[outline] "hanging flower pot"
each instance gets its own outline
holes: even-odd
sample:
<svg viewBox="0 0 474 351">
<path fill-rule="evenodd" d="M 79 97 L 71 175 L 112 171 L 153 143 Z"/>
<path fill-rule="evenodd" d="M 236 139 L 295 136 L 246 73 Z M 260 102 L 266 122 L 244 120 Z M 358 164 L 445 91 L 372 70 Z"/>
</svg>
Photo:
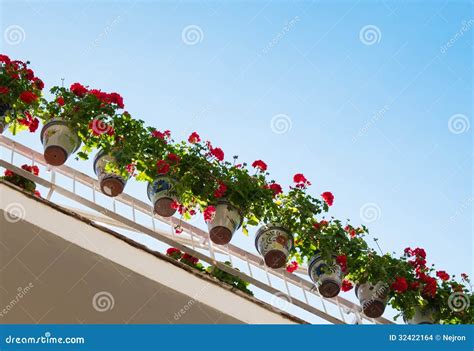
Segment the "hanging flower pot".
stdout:
<svg viewBox="0 0 474 351">
<path fill-rule="evenodd" d="M 284 228 L 280 225 L 275 223 L 262 226 L 256 233 L 255 244 L 257 251 L 262 255 L 267 266 L 273 268 L 280 268 L 285 266 L 290 252 L 293 248 L 294 243 L 293 240 L 293 236 Z"/>
<path fill-rule="evenodd" d="M 414 315 L 410 318 L 409 319 L 404 317 L 405 322 L 408 324 L 435 324 L 436 321 L 434 316 L 435 310 L 431 308 L 425 308 L 417 307 L 416 306 Z"/>
<path fill-rule="evenodd" d="M 0 133 L 1 135 L 8 126 L 8 124 L 5 120 L 5 117 L 7 112 L 10 108 L 10 104 L 0 103 Z"/>
<path fill-rule="evenodd" d="M 374 285 L 368 282 L 356 285 L 355 289 L 355 293 L 360 302 L 363 312 L 367 317 L 373 318 L 377 318 L 383 315 L 387 301 L 388 291 L 388 285 L 381 281 Z"/>
<path fill-rule="evenodd" d="M 243 219 L 239 210 L 228 202 L 222 199 L 215 207 L 215 212 L 212 220 L 208 222 L 209 235 L 212 242 L 219 245 L 224 245 L 230 242 L 235 231 L 240 228 Z"/>
<path fill-rule="evenodd" d="M 175 214 L 177 209 L 172 206 L 175 201 L 178 201 L 176 194 L 174 190 L 174 180 L 168 177 L 158 177 L 152 183 L 148 183 L 147 190 L 147 194 L 149 199 L 153 204 L 155 213 L 163 217 L 170 217 Z"/>
<path fill-rule="evenodd" d="M 44 149 L 44 157 L 47 163 L 54 166 L 59 166 L 65 163 L 68 157 L 78 149 L 80 145 L 80 140 L 76 133 L 71 130 L 65 121 L 59 120 L 51 120 L 43 126 L 41 133 L 41 139 Z"/>
<path fill-rule="evenodd" d="M 312 281 L 317 285 L 319 293 L 323 296 L 327 298 L 331 298 L 336 296 L 339 294 L 342 282 L 343 274 L 341 267 L 337 264 L 333 263 L 329 265 L 319 254 L 314 255 L 309 262 L 308 269 L 308 273 Z M 333 255 L 334 259 L 337 257 Z"/>
<path fill-rule="evenodd" d="M 114 156 L 106 153 L 101 150 L 96 154 L 94 161 L 94 171 L 98 178 L 100 186 L 101 191 L 106 195 L 111 197 L 115 197 L 122 193 L 126 184 L 128 179 L 126 179 L 120 175 L 106 170 L 108 164 L 116 164 L 116 160 Z"/>
</svg>

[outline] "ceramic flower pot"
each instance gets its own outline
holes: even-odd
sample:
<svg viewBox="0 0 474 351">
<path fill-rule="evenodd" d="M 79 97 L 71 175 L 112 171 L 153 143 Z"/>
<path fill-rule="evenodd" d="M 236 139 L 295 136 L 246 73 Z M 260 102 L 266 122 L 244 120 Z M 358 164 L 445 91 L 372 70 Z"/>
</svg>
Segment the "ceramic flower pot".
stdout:
<svg viewBox="0 0 474 351">
<path fill-rule="evenodd" d="M 74 131 L 70 129 L 66 122 L 61 120 L 51 120 L 42 127 L 41 134 L 41 139 L 44 149 L 44 157 L 47 163 L 54 166 L 59 166 L 65 163 L 68 157 L 76 151 L 80 146 L 80 139 Z"/>
<path fill-rule="evenodd" d="M 212 242 L 219 245 L 223 245 L 230 242 L 235 231 L 240 228 L 243 219 L 239 210 L 226 201 L 220 201 L 215 207 L 216 210 L 213 218 L 208 224 L 209 235 Z"/>
<path fill-rule="evenodd" d="M 412 317 L 408 319 L 404 317 L 405 322 L 408 324 L 435 324 L 434 310 L 430 308 L 424 308 L 424 309 L 417 307 L 413 316 L 414 317 Z"/>
<path fill-rule="evenodd" d="M 275 223 L 262 226 L 257 232 L 255 239 L 255 245 L 258 252 L 262 255 L 267 266 L 273 268 L 280 268 L 285 266 L 290 252 L 293 248 L 294 243 L 292 234 L 280 225 Z"/>
<path fill-rule="evenodd" d="M 0 103 L 0 134 L 1 134 L 7 129 L 8 125 L 8 123 L 6 123 L 5 118 L 7 112 L 10 108 L 10 105 L 8 104 Z"/>
<path fill-rule="evenodd" d="M 114 156 L 110 154 L 106 154 L 104 151 L 99 151 L 94 159 L 94 171 L 98 178 L 100 186 L 101 191 L 106 195 L 111 197 L 115 197 L 122 193 L 128 180 L 121 176 L 112 172 L 105 171 L 108 163 L 116 164 L 116 160 Z"/>
<path fill-rule="evenodd" d="M 158 177 L 152 183 L 148 183 L 147 190 L 147 194 L 149 199 L 153 204 L 155 213 L 163 217 L 170 217 L 175 214 L 177 209 L 172 207 L 173 202 L 178 201 L 177 196 L 174 190 L 174 180 L 168 177 Z"/>
<path fill-rule="evenodd" d="M 360 284 L 357 284 L 355 288 L 355 293 L 360 302 L 363 312 L 367 317 L 373 318 L 377 318 L 383 315 L 387 301 L 388 291 L 389 289 L 387 284 L 383 282 L 379 282 L 375 285 L 368 282 Z"/>
<path fill-rule="evenodd" d="M 308 273 L 311 279 L 316 285 L 320 294 L 324 297 L 329 298 L 335 297 L 339 294 L 342 283 L 343 273 L 340 266 L 335 263 L 328 265 L 326 261 L 318 254 L 314 255 L 309 262 L 308 269 Z M 336 257 L 334 255 L 334 260 Z"/>
</svg>

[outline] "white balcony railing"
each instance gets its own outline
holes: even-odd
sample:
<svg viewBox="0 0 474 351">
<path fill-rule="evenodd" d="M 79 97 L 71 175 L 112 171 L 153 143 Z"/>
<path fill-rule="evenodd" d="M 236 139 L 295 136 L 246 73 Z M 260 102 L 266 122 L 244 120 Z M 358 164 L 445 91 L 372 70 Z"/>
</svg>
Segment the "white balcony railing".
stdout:
<svg viewBox="0 0 474 351">
<path fill-rule="evenodd" d="M 44 160 L 43 155 L 4 136 L 0 136 L 1 159 L 0 166 L 13 171 L 47 189 L 47 199 L 66 207 L 96 222 L 111 226 L 118 231 L 124 230 L 133 232 L 145 241 L 148 235 L 166 245 L 175 247 L 246 281 L 259 290 L 255 294 L 260 300 L 281 308 L 281 303 L 274 303 L 279 299 L 291 306 L 291 311 L 285 310 L 309 322 L 314 322 L 315 316 L 334 324 L 359 323 L 374 324 L 387 324 L 394 323 L 384 318 L 371 319 L 362 314 L 359 306 L 341 297 L 329 299 L 321 297 L 312 283 L 296 274 L 289 274 L 284 269 L 274 270 L 266 267 L 261 257 L 233 245 L 215 246 L 209 239 L 208 233 L 175 217 L 165 218 L 155 215 L 151 204 L 143 202 L 127 194 L 122 194 L 108 202 L 99 201 L 100 193 L 98 183 L 95 179 L 68 166 L 50 167 Z M 37 176 L 25 171 L 18 166 L 26 161 L 30 164 L 35 164 L 49 170 Z M 178 236 L 174 231 L 175 225 L 181 225 L 183 233 Z M 238 270 L 219 262 L 229 260 Z M 56 194 L 68 199 L 66 206 L 60 198 L 56 199 Z M 296 272 L 306 274 L 306 268 L 301 268 Z M 58 181 L 58 177 L 62 178 L 67 181 Z"/>
</svg>

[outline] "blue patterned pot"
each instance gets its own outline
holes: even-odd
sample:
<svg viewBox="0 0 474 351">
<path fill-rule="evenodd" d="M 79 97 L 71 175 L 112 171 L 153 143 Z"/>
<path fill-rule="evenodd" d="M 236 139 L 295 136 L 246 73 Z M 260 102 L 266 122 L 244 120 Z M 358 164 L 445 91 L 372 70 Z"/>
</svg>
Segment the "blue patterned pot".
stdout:
<svg viewBox="0 0 474 351">
<path fill-rule="evenodd" d="M 308 273 L 311 279 L 316 285 L 320 294 L 327 298 L 331 298 L 336 296 L 339 294 L 342 283 L 343 275 L 341 268 L 338 264 L 334 263 L 329 264 L 321 258 L 320 254 L 317 254 L 310 259 L 308 266 Z M 334 255 L 334 261 L 337 256 Z"/>
<path fill-rule="evenodd" d="M 177 210 L 172 207 L 173 202 L 178 201 L 176 193 L 174 189 L 174 185 L 175 181 L 168 177 L 158 177 L 152 183 L 148 183 L 147 190 L 147 194 L 149 199 L 153 204 L 155 213 L 163 217 L 169 217 L 175 214 Z"/>
</svg>

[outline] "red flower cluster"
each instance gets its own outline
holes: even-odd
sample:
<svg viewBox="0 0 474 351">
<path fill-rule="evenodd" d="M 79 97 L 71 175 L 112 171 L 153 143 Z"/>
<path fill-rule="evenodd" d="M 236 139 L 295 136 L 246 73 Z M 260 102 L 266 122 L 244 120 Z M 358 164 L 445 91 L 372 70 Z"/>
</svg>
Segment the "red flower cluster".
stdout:
<svg viewBox="0 0 474 351">
<path fill-rule="evenodd" d="M 252 163 L 252 167 L 256 168 L 263 172 L 267 170 L 267 165 L 264 161 L 260 160 L 257 160 Z"/>
<path fill-rule="evenodd" d="M 282 193 L 283 192 L 282 188 L 279 184 L 275 183 L 271 183 L 271 184 L 265 186 L 266 189 L 269 189 L 273 191 L 274 196 L 275 196 Z"/>
<path fill-rule="evenodd" d="M 165 160 L 159 160 L 156 164 L 157 173 L 161 175 L 167 174 L 169 172 L 170 166 Z"/>
<path fill-rule="evenodd" d="M 188 141 L 188 142 L 192 144 L 199 143 L 201 140 L 199 135 L 195 132 L 194 132 L 189 136 Z"/>
<path fill-rule="evenodd" d="M 173 228 L 175 229 L 175 233 L 177 234 L 181 234 L 183 231 L 182 227 L 178 225 L 177 225 Z"/>
<path fill-rule="evenodd" d="M 151 135 L 156 138 L 166 140 L 164 139 L 169 139 L 171 135 L 171 132 L 168 130 L 163 131 L 165 132 L 161 132 L 157 130 L 155 130 L 151 132 Z"/>
<path fill-rule="evenodd" d="M 73 92 L 76 96 L 80 97 L 84 97 L 88 91 L 88 89 L 81 84 L 79 83 L 73 83 L 70 87 L 71 92 Z"/>
<path fill-rule="evenodd" d="M 9 88 L 4 86 L 0 86 L 0 94 L 5 95 L 3 94 L 8 94 L 10 90 Z"/>
<path fill-rule="evenodd" d="M 209 222 L 213 220 L 216 210 L 214 206 L 208 206 L 204 211 L 203 215 L 204 215 L 205 222 Z"/>
<path fill-rule="evenodd" d="M 330 192 L 323 192 L 321 195 L 323 199 L 327 204 L 328 206 L 332 206 L 333 205 L 334 197 L 332 193 Z"/>
<path fill-rule="evenodd" d="M 98 119 L 93 119 L 93 120 L 89 122 L 88 128 L 92 133 L 95 136 L 99 136 L 105 134 L 111 136 L 115 134 L 115 131 L 113 127 L 102 120 Z"/>
<path fill-rule="evenodd" d="M 306 187 L 311 185 L 311 184 L 306 178 L 303 174 L 299 173 L 294 175 L 293 180 L 296 183 L 296 187 L 302 188 L 306 188 Z"/>
<path fill-rule="evenodd" d="M 347 259 L 346 255 L 340 255 L 336 257 L 336 262 L 341 268 L 342 272 L 346 273 L 347 271 Z"/>
<path fill-rule="evenodd" d="M 166 255 L 175 259 L 179 259 L 182 255 L 181 251 L 179 249 L 175 248 L 168 248 L 166 252 Z"/>
<path fill-rule="evenodd" d="M 292 273 L 298 269 L 298 263 L 296 261 L 292 261 L 286 268 L 287 272 Z"/>
<path fill-rule="evenodd" d="M 341 290 L 344 292 L 350 291 L 353 287 L 352 283 L 350 281 L 344 280 L 343 281 L 341 286 Z"/>
<path fill-rule="evenodd" d="M 227 186 L 224 183 L 220 182 L 218 187 L 215 191 L 214 193 L 214 197 L 219 198 L 225 197 L 224 196 L 227 190 Z"/>
<path fill-rule="evenodd" d="M 61 97 L 59 97 L 56 99 L 56 103 L 60 106 L 64 106 L 65 102 L 63 97 L 59 96 Z"/>
<path fill-rule="evenodd" d="M 167 155 L 167 159 L 173 164 L 178 164 L 180 161 L 180 157 L 177 155 L 173 153 L 171 153 Z"/>
<path fill-rule="evenodd" d="M 318 222 L 316 222 L 313 224 L 313 228 L 317 230 L 321 229 L 321 228 L 326 226 L 330 223 L 329 222 L 325 220 L 321 220 L 318 224 Z"/>
<path fill-rule="evenodd" d="M 19 96 L 20 100 L 27 104 L 31 104 L 37 100 L 38 98 L 38 96 L 34 93 L 30 91 L 23 91 Z"/>
<path fill-rule="evenodd" d="M 182 261 L 186 261 L 191 264 L 195 265 L 196 264 L 199 262 L 199 259 L 186 253 L 185 252 L 181 259 Z"/>
<path fill-rule="evenodd" d="M 396 280 L 391 284 L 391 288 L 395 291 L 399 293 L 401 293 L 405 292 L 408 288 L 408 284 L 405 278 L 403 277 L 396 277 Z"/>
<path fill-rule="evenodd" d="M 121 95 L 117 93 L 107 93 L 97 89 L 93 89 L 87 92 L 92 95 L 93 95 L 100 101 L 107 104 L 116 104 L 119 108 L 123 109 L 124 107 L 123 99 Z"/>
<path fill-rule="evenodd" d="M 39 175 L 39 168 L 36 166 L 35 165 L 31 166 L 25 164 L 21 166 L 22 169 L 27 171 L 37 176 Z"/>
<path fill-rule="evenodd" d="M 449 273 L 448 275 L 445 271 L 437 271 L 436 274 L 436 276 L 440 278 L 441 280 L 446 281 L 450 279 Z"/>
<path fill-rule="evenodd" d="M 224 153 L 222 149 L 220 148 L 213 148 L 209 151 L 211 151 L 211 153 L 217 160 L 222 161 L 223 161 L 224 157 Z"/>
<path fill-rule="evenodd" d="M 349 237 L 353 238 L 357 235 L 357 231 L 352 226 L 348 225 L 343 229 L 351 236 Z"/>
<path fill-rule="evenodd" d="M 25 116 L 24 118 L 20 118 L 18 119 L 18 123 L 24 126 L 28 127 L 28 128 L 31 133 L 35 132 L 38 128 L 39 124 L 39 122 L 38 118 L 34 117 L 27 111 L 26 110 L 24 114 Z"/>
</svg>

